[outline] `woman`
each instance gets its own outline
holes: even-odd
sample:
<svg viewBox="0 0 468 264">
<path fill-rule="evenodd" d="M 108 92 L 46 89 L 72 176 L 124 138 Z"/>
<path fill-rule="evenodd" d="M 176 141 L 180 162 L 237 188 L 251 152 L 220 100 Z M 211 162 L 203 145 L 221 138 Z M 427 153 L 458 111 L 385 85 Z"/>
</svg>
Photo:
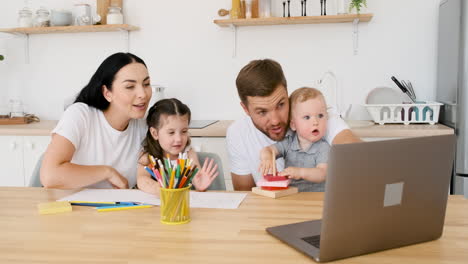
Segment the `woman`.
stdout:
<svg viewBox="0 0 468 264">
<path fill-rule="evenodd" d="M 107 58 L 99 67 L 89 82 L 81 91 L 77 97 L 75 103 L 67 109 L 56 127 L 52 132 L 52 140 L 46 151 L 41 170 L 41 182 L 45 188 L 61 188 L 65 189 L 85 187 L 90 188 L 127 188 L 135 186 L 136 180 L 136 167 L 139 150 L 147 128 L 143 118 L 152 94 L 149 75 L 144 61 L 131 53 L 116 53 Z"/>
</svg>

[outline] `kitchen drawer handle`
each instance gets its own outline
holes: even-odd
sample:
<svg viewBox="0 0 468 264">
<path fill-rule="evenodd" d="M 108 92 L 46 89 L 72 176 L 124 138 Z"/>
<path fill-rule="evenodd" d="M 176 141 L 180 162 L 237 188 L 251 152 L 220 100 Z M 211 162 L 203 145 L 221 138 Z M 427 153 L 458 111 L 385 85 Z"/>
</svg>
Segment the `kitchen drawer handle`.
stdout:
<svg viewBox="0 0 468 264">
<path fill-rule="evenodd" d="M 35 149 L 34 148 L 34 144 L 32 142 L 28 142 L 26 145 L 27 148 L 31 150 Z"/>
<path fill-rule="evenodd" d="M 15 150 L 17 146 L 17 143 L 16 142 L 12 142 L 11 144 L 10 142 L 10 148 L 11 150 Z"/>
</svg>

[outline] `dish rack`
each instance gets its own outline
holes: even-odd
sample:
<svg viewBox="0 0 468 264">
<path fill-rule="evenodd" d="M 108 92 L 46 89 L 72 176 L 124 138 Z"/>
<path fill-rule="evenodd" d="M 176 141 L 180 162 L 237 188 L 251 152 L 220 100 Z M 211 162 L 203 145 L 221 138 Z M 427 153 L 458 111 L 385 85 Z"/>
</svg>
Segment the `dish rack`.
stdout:
<svg viewBox="0 0 468 264">
<path fill-rule="evenodd" d="M 424 103 L 402 104 L 364 104 L 368 111 L 372 117 L 375 123 L 382 125 L 386 123 L 402 123 L 406 125 L 413 123 L 428 123 L 432 125 L 438 122 L 440 107 L 444 104 L 436 102 L 426 102 Z"/>
</svg>

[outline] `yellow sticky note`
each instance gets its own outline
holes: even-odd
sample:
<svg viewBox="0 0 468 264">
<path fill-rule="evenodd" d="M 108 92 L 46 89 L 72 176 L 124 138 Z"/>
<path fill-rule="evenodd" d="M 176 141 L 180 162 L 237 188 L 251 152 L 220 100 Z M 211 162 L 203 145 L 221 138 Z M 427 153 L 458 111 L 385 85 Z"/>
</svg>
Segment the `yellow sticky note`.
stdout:
<svg viewBox="0 0 468 264">
<path fill-rule="evenodd" d="M 39 214 L 52 214 L 72 211 L 72 207 L 70 203 L 67 201 L 56 201 L 58 202 L 54 202 L 42 203 L 38 204 L 38 208 Z"/>
</svg>

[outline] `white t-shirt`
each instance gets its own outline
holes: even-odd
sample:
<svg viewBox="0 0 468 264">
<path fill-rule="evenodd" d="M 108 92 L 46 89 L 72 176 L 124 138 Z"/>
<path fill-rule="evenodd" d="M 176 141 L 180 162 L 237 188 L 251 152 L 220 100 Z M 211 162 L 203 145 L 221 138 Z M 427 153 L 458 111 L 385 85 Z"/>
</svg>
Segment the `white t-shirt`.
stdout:
<svg viewBox="0 0 468 264">
<path fill-rule="evenodd" d="M 229 156 L 231 168 L 231 172 L 238 175 L 245 175 L 252 174 L 255 182 L 259 181 L 262 177 L 258 171 L 260 162 L 260 152 L 262 148 L 276 143 L 254 126 L 252 119 L 248 115 L 242 119 L 236 121 L 228 128 L 226 137 L 228 154 Z M 330 145 L 337 134 L 339 134 L 342 130 L 349 129 L 346 123 L 336 115 L 330 114 L 327 125 L 328 127 L 325 139 Z M 284 159 L 277 159 L 277 171 L 282 171 L 284 168 Z"/>
<path fill-rule="evenodd" d="M 107 165 L 112 167 L 128 180 L 129 186 L 131 188 L 136 185 L 137 165 L 138 156 L 141 149 L 141 144 L 147 130 L 147 127 L 144 119 L 131 119 L 127 128 L 123 131 L 119 131 L 115 129 L 109 124 L 102 111 L 82 103 L 75 103 L 67 108 L 57 126 L 52 132 L 60 135 L 68 139 L 75 146 L 75 151 L 71 163 L 82 165 Z M 106 180 L 86 187 L 89 188 L 112 188 L 111 184 Z"/>
</svg>

